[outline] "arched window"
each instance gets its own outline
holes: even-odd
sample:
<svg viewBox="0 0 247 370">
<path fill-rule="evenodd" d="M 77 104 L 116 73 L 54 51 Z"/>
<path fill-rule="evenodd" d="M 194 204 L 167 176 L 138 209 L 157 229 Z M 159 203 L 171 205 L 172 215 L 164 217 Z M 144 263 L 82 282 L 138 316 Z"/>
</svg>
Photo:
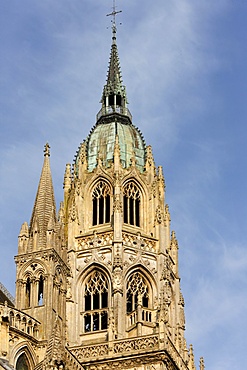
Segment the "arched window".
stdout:
<svg viewBox="0 0 247 370">
<path fill-rule="evenodd" d="M 42 275 L 41 274 L 39 279 L 38 286 L 38 304 L 39 306 L 43 305 L 43 301 L 44 287 L 44 279 Z"/>
<path fill-rule="evenodd" d="M 28 277 L 26 282 L 25 297 L 25 306 L 26 308 L 30 307 L 31 301 L 31 282 L 29 277 Z"/>
<path fill-rule="evenodd" d="M 16 370 L 28 370 L 30 369 L 26 354 L 24 353 L 22 353 L 19 357 L 16 364 Z"/>
<path fill-rule="evenodd" d="M 27 334 L 33 335 L 32 334 L 32 329 L 33 325 L 32 327 L 32 322 L 30 319 L 27 324 Z"/>
<path fill-rule="evenodd" d="M 21 329 L 21 318 L 19 314 L 17 314 L 16 317 L 15 323 L 15 327 L 18 329 Z"/>
<path fill-rule="evenodd" d="M 140 227 L 140 192 L 138 188 L 133 182 L 129 182 L 124 188 L 123 196 L 124 198 L 124 223 Z"/>
<path fill-rule="evenodd" d="M 137 309 L 137 305 L 139 304 L 143 307 L 144 307 L 148 308 L 149 300 L 149 290 L 147 282 L 143 275 L 138 272 L 134 272 L 129 278 L 126 289 L 127 307 L 127 313 L 131 313 L 133 311 Z"/>
<path fill-rule="evenodd" d="M 110 189 L 108 185 L 103 181 L 99 181 L 95 187 L 92 194 L 93 204 L 93 225 L 97 225 L 106 223 L 110 222 Z"/>
<path fill-rule="evenodd" d="M 108 284 L 105 275 L 96 269 L 89 277 L 85 283 L 84 294 L 84 303 L 85 307 L 84 322 L 84 332 L 88 332 L 107 329 L 108 313 Z"/>
<path fill-rule="evenodd" d="M 26 328 L 27 322 L 26 317 L 23 317 L 21 325 L 21 330 L 25 332 L 26 332 Z"/>
<path fill-rule="evenodd" d="M 15 321 L 14 318 L 14 314 L 11 310 L 10 313 L 10 326 L 14 326 Z"/>
<path fill-rule="evenodd" d="M 37 324 L 34 324 L 33 330 L 33 334 L 36 339 L 38 339 L 38 328 Z"/>
</svg>

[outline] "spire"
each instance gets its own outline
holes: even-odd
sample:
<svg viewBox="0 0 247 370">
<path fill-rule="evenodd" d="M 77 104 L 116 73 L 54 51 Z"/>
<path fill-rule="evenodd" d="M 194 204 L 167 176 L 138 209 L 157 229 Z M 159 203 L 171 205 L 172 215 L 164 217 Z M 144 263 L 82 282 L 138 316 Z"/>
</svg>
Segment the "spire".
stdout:
<svg viewBox="0 0 247 370">
<path fill-rule="evenodd" d="M 117 93 L 123 89 L 121 74 L 120 65 L 117 46 L 116 39 L 116 34 L 117 30 L 116 23 L 116 16 L 117 14 L 123 12 L 121 11 L 116 11 L 116 9 L 115 0 L 113 0 L 113 9 L 112 13 L 108 14 L 107 15 L 107 16 L 111 16 L 113 17 L 112 22 L 112 42 L 110 58 L 108 73 L 107 81 L 107 85 L 110 89 L 113 92 L 117 94 Z"/>
<path fill-rule="evenodd" d="M 106 15 L 113 17 L 112 22 L 112 41 L 108 71 L 107 77 L 106 84 L 103 89 L 102 100 L 101 98 L 102 108 L 100 113 L 97 117 L 98 120 L 102 115 L 110 114 L 116 112 L 125 115 L 131 116 L 127 108 L 127 104 L 126 89 L 122 81 L 121 71 L 116 38 L 117 29 L 116 24 L 116 15 L 122 11 L 116 11 L 115 0 L 113 2 L 113 9 L 112 13 Z"/>
<path fill-rule="evenodd" d="M 38 241 L 38 246 L 43 247 L 46 241 L 46 232 L 48 228 L 52 221 L 52 219 L 55 224 L 56 220 L 56 210 L 54 193 L 51 174 L 49 157 L 50 155 L 50 147 L 48 143 L 46 143 L 44 151 L 44 161 L 40 179 L 35 201 L 30 224 L 30 233 L 34 232 L 35 225 L 38 221 L 38 230 L 39 234 Z"/>
</svg>

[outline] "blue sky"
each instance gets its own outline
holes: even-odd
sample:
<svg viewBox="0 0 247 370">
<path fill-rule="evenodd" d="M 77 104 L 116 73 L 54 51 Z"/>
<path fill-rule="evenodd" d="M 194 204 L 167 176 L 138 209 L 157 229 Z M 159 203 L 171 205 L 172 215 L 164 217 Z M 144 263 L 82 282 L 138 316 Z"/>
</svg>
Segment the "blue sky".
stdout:
<svg viewBox="0 0 247 370">
<path fill-rule="evenodd" d="M 187 343 L 193 343 L 197 365 L 200 356 L 204 356 L 206 368 L 213 370 L 242 369 L 245 362 L 247 335 L 247 246 L 245 234 L 247 227 L 247 177 L 246 173 L 247 109 L 247 27 L 247 2 L 243 0 L 162 0 L 148 1 L 118 0 L 117 6 L 124 11 L 117 18 L 123 24 L 118 27 L 118 46 L 124 83 L 127 89 L 130 110 L 133 116 L 133 122 L 142 131 L 147 143 L 152 145 L 156 164 L 163 166 L 166 183 L 166 200 L 170 208 L 172 224 L 179 242 L 181 284 L 186 303 Z M 0 40 L 1 45 L 0 66 L 0 122 L 1 126 L 0 145 L 0 238 L 1 255 L 0 266 L 0 280 L 14 295 L 15 269 L 13 257 L 17 252 L 17 237 L 22 223 L 30 219 L 42 166 L 44 144 L 48 141 L 51 147 L 51 164 L 57 205 L 63 198 L 63 177 L 66 163 L 72 163 L 77 147 L 86 137 L 94 124 L 107 71 L 111 41 L 110 20 L 105 15 L 111 11 L 112 1 L 88 0 L 20 0 L 2 1 L 0 3 Z"/>
</svg>

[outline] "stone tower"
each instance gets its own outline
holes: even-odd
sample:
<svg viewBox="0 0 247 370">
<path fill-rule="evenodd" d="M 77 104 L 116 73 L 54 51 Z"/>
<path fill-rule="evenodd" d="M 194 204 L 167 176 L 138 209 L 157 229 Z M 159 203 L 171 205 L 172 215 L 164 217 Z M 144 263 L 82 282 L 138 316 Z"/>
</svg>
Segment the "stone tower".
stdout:
<svg viewBox="0 0 247 370">
<path fill-rule="evenodd" d="M 67 164 L 64 179 L 64 198 L 57 216 L 49 159 L 50 155 L 49 144 L 45 145 L 44 162 L 30 224 L 24 223 L 19 234 L 18 254 L 15 258 L 17 267 L 16 274 L 16 305 L 0 304 L 1 329 L 0 368 L 15 368 L 19 370 L 59 369 L 72 370 L 108 370 L 116 368 L 130 370 L 195 370 L 193 348 L 187 346 L 184 334 L 185 328 L 184 301 L 181 291 L 178 264 L 178 244 L 175 233 L 170 228 L 170 214 L 165 199 L 165 183 L 162 167 L 156 167 L 151 146 L 147 146 L 141 133 L 132 123 L 132 117 L 127 107 L 126 89 L 122 81 L 116 38 L 115 8 L 113 12 L 112 42 L 107 80 L 102 93 L 101 108 L 97 116 L 95 125 L 84 142 L 79 146 L 73 165 Z M 204 370 L 204 362 L 201 358 L 199 370 Z"/>
<path fill-rule="evenodd" d="M 39 329 L 39 339 L 45 339 L 49 337 L 52 329 L 51 324 L 57 316 L 62 323 L 63 341 L 65 334 L 66 284 L 70 271 L 67 265 L 67 250 L 65 246 L 64 235 L 64 227 L 62 222 L 56 215 L 56 208 L 49 159 L 50 153 L 48 144 L 46 143 L 44 153 L 44 162 L 31 219 L 29 227 L 26 222 L 22 225 L 18 240 L 18 254 L 15 258 L 17 268 L 16 271 L 16 308 L 24 312 L 40 321 L 41 325 Z"/>
</svg>

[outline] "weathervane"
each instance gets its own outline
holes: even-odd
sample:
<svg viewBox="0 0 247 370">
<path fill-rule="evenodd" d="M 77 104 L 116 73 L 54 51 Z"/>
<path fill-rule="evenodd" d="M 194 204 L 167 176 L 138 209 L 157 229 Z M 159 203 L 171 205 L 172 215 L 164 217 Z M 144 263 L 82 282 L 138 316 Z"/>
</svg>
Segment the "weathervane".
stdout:
<svg viewBox="0 0 247 370">
<path fill-rule="evenodd" d="M 116 16 L 117 14 L 122 12 L 122 10 L 118 11 L 116 11 L 116 5 L 115 0 L 113 0 L 113 9 L 112 7 L 113 11 L 110 13 L 106 15 L 108 16 L 112 16 L 113 18 L 111 22 L 112 22 L 112 27 L 113 37 L 115 33 L 116 34 L 117 29 L 116 24 Z"/>
</svg>

